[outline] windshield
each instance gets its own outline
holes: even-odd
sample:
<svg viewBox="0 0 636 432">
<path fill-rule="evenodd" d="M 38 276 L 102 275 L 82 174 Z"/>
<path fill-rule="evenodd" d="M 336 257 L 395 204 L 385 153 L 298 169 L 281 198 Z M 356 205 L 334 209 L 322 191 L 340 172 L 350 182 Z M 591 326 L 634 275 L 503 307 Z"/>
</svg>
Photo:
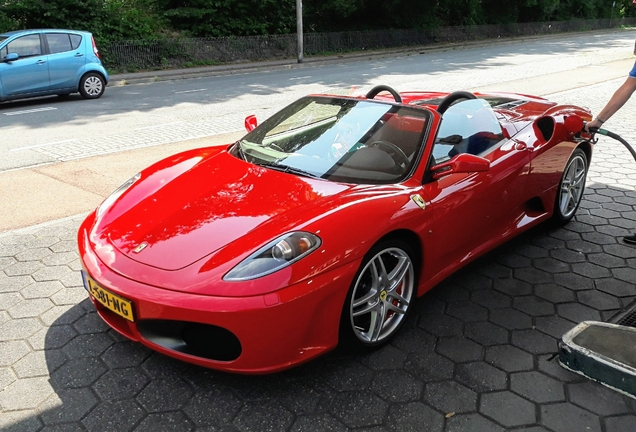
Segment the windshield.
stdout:
<svg viewBox="0 0 636 432">
<path fill-rule="evenodd" d="M 433 150 L 433 156 L 436 163 L 441 163 L 460 153 L 468 153 L 476 155 L 482 155 L 495 148 L 497 144 L 503 140 L 504 136 L 501 126 L 488 102 L 482 99 L 472 99 L 456 103 L 450 106 L 443 115 L 442 121 L 440 126 Z"/>
<path fill-rule="evenodd" d="M 430 115 L 427 110 L 365 100 L 325 97 L 306 97 L 294 103 L 273 116 L 240 140 L 235 153 L 252 163 L 296 174 L 336 181 L 352 183 L 391 183 L 400 181 L 408 175 L 421 151 L 424 132 Z"/>
</svg>

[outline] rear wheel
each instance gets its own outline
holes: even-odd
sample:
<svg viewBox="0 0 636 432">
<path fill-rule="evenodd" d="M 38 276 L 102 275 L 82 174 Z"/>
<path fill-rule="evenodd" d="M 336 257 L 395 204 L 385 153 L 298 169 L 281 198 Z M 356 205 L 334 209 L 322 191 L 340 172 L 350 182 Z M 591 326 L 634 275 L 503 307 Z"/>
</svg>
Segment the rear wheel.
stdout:
<svg viewBox="0 0 636 432">
<path fill-rule="evenodd" d="M 408 244 L 398 240 L 390 240 L 379 243 L 370 250 L 363 261 L 350 288 L 343 310 L 340 328 L 340 346 L 345 349 L 352 349 L 358 351 L 378 347 L 389 341 L 398 331 L 405 321 L 415 296 L 416 276 L 413 261 L 414 254 Z"/>
<path fill-rule="evenodd" d="M 106 84 L 104 78 L 100 74 L 93 72 L 84 75 L 80 81 L 79 90 L 80 94 L 87 99 L 95 99 L 101 97 L 105 90 Z"/>
<path fill-rule="evenodd" d="M 580 204 L 584 192 L 586 177 L 588 169 L 588 162 L 587 157 L 584 151 L 577 148 L 572 154 L 563 173 L 562 178 L 559 184 L 554 207 L 553 221 L 558 224 L 564 224 L 570 221 L 574 216 Z"/>
</svg>

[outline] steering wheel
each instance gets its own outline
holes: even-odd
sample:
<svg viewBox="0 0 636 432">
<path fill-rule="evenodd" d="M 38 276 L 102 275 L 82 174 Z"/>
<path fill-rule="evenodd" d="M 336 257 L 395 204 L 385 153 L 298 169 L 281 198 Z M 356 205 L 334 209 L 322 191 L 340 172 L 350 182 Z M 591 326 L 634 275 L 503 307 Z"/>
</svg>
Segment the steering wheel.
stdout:
<svg viewBox="0 0 636 432">
<path fill-rule="evenodd" d="M 445 97 L 437 107 L 437 111 L 442 115 L 454 102 L 465 99 L 476 99 L 477 97 L 472 93 L 465 91 L 456 91 L 451 93 Z"/>
<path fill-rule="evenodd" d="M 386 85 L 378 85 L 374 87 L 366 94 L 366 99 L 372 99 L 378 94 L 384 91 L 386 91 L 390 93 L 394 98 L 396 102 L 401 103 L 402 101 L 401 97 L 397 91 L 396 91 L 392 88 Z"/>
<path fill-rule="evenodd" d="M 408 166 L 410 162 L 408 158 L 404 152 L 399 147 L 392 143 L 387 141 L 378 140 L 373 142 L 368 145 L 370 147 L 376 147 L 382 150 L 388 154 L 392 158 L 396 164 L 404 169 Z"/>
</svg>

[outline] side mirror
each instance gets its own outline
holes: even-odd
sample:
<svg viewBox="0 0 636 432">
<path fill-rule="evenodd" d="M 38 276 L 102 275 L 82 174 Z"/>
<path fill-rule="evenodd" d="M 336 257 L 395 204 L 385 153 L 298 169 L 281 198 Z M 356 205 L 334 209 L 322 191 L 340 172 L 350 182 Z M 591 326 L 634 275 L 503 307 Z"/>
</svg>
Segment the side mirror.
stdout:
<svg viewBox="0 0 636 432">
<path fill-rule="evenodd" d="M 251 132 L 252 131 L 257 127 L 258 123 L 255 115 L 250 115 L 246 117 L 244 122 L 245 128 L 247 132 Z"/>
<path fill-rule="evenodd" d="M 434 166 L 431 169 L 433 173 L 433 179 L 437 179 L 451 174 L 460 173 L 484 172 L 489 170 L 490 166 L 490 161 L 481 157 L 466 153 L 462 153 L 457 155 L 448 161 Z"/>
<path fill-rule="evenodd" d="M 2 60 L 6 62 L 10 62 L 18 60 L 19 56 L 17 53 L 9 53 L 9 54 L 5 56 Z"/>
</svg>

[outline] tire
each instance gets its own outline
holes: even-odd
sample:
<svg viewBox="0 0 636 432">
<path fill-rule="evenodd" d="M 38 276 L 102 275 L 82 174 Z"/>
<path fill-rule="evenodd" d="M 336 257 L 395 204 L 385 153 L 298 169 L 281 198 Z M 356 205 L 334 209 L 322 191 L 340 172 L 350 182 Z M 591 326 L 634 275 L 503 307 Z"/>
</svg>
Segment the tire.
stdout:
<svg viewBox="0 0 636 432">
<path fill-rule="evenodd" d="M 588 168 L 588 160 L 584 151 L 579 148 L 575 149 L 567 163 L 557 190 L 552 221 L 557 225 L 563 225 L 570 221 L 574 216 L 579 207 L 584 192 L 586 179 Z"/>
<path fill-rule="evenodd" d="M 414 254 L 409 245 L 402 241 L 395 239 L 379 242 L 368 252 L 355 276 L 346 298 L 341 317 L 339 347 L 347 351 L 360 352 L 379 347 L 387 343 L 399 330 L 406 320 L 416 293 L 416 271 L 414 267 Z"/>
<path fill-rule="evenodd" d="M 86 99 L 96 99 L 102 96 L 105 90 L 106 84 L 104 79 L 99 73 L 91 72 L 86 74 L 81 78 L 79 87 L 79 91 L 82 96 Z"/>
</svg>

